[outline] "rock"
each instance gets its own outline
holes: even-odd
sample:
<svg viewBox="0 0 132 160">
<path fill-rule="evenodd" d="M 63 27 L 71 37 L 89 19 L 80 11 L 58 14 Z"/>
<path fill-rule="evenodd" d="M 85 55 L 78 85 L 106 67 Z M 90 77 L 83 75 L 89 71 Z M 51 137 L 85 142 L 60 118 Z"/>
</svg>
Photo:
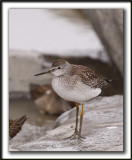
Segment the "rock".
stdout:
<svg viewBox="0 0 132 160">
<path fill-rule="evenodd" d="M 95 30 L 107 51 L 114 65 L 117 66 L 117 67 L 123 76 L 123 9 L 85 9 L 83 10 L 88 19 L 88 21 L 90 21 L 93 26 L 94 30 Z"/>
<path fill-rule="evenodd" d="M 9 91 L 12 92 L 29 92 L 29 84 L 32 83 L 37 83 L 42 84 L 49 83 L 50 78 L 51 80 L 51 75 L 47 74 L 43 80 L 43 76 L 41 76 L 36 79 L 34 76 L 36 73 L 41 72 L 44 70 L 41 66 L 43 65 L 43 62 L 42 57 L 38 52 L 34 51 L 29 51 L 31 52 L 26 51 L 22 51 L 16 50 L 18 51 L 12 50 L 10 50 L 9 57 L 9 66 L 10 70 L 9 75 Z"/>
<path fill-rule="evenodd" d="M 86 137 L 87 138 L 83 140 L 79 143 L 77 139 L 65 139 L 66 137 L 70 135 L 74 132 L 75 122 L 75 108 L 72 109 L 62 114 L 56 121 L 54 129 L 47 131 L 44 136 L 38 139 L 31 141 L 28 143 L 21 144 L 17 145 L 14 145 L 13 148 L 20 151 L 110 151 L 114 150 L 117 151 L 122 151 L 123 149 L 123 96 L 117 95 L 116 96 L 108 97 L 99 97 L 88 102 L 84 104 L 84 120 L 82 130 L 82 135 Z M 81 105 L 80 108 L 81 110 Z"/>
<path fill-rule="evenodd" d="M 71 102 L 69 102 L 63 99 L 56 94 L 50 85 L 42 85 L 34 84 L 30 84 L 30 93 L 33 100 L 34 98 L 34 101 L 36 105 L 39 109 L 41 113 L 45 114 L 46 113 L 53 114 L 57 114 L 57 115 L 62 113 L 74 107 L 75 105 L 75 103 Z"/>
<path fill-rule="evenodd" d="M 22 131 L 17 134 L 16 136 L 11 139 L 10 138 L 9 145 L 12 146 L 18 145 L 29 142 L 34 141 L 39 138 L 46 134 L 46 129 L 50 130 L 51 128 L 48 126 L 42 126 L 42 127 L 30 124 L 31 123 L 25 123 L 22 127 Z M 13 148 L 15 149 L 14 146 Z"/>
<path fill-rule="evenodd" d="M 118 105 L 122 105 L 123 101 L 123 97 L 118 95 L 114 95 L 116 96 L 108 97 L 101 97 L 101 96 L 94 99 L 84 104 L 84 122 L 85 120 L 85 116 L 88 121 L 92 122 L 92 124 L 102 123 L 106 123 L 112 121 L 112 123 L 115 119 L 115 122 L 117 117 L 116 113 L 119 114 L 120 112 L 120 116 L 118 118 L 119 121 L 122 121 L 122 113 L 123 111 L 121 110 L 117 112 L 114 110 L 118 110 Z M 70 122 L 68 121 L 73 121 L 73 119 L 75 119 L 76 108 L 73 108 L 73 109 L 66 112 L 59 116 L 57 120 L 56 121 L 54 128 L 61 125 L 62 124 Z M 80 108 L 79 112 L 81 112 L 81 105 Z M 108 117 L 103 117 L 106 116 Z"/>
<path fill-rule="evenodd" d="M 13 145 L 10 145 L 9 147 L 9 151 L 20 151 L 18 150 L 13 148 Z"/>
<path fill-rule="evenodd" d="M 105 151 L 123 151 L 123 145 L 118 145 L 120 146 L 116 146 Z"/>
</svg>

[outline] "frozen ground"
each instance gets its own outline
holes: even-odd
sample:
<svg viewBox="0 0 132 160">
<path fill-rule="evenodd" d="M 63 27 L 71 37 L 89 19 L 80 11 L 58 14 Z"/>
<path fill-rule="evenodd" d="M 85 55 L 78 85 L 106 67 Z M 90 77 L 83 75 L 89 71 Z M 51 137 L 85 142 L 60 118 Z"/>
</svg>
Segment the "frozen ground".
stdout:
<svg viewBox="0 0 132 160">
<path fill-rule="evenodd" d="M 86 138 L 79 143 L 77 139 L 64 139 L 74 132 L 75 122 L 75 108 L 72 109 L 62 114 L 56 121 L 54 125 L 54 129 L 50 129 L 46 131 L 44 127 L 37 127 L 25 124 L 21 132 L 16 135 L 10 142 L 9 150 L 12 151 L 123 151 L 123 96 L 116 95 L 111 97 L 99 97 L 86 103 L 84 107 L 84 121 L 82 131 L 82 135 Z M 81 110 L 81 105 L 80 108 Z"/>
</svg>

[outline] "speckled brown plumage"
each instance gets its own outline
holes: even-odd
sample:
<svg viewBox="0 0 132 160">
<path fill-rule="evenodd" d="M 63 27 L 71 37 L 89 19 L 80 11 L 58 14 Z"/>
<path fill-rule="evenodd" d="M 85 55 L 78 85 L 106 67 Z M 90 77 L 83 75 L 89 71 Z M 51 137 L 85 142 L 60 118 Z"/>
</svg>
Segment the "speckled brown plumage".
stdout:
<svg viewBox="0 0 132 160">
<path fill-rule="evenodd" d="M 10 139 L 14 137 L 21 129 L 21 128 L 27 119 L 27 117 L 26 116 L 22 116 L 21 118 L 13 120 L 9 119 L 9 137 Z"/>
<path fill-rule="evenodd" d="M 72 65 L 72 68 L 69 72 L 70 75 L 72 76 L 76 75 L 80 77 L 82 82 L 87 85 L 91 87 L 92 88 L 101 88 L 107 85 L 109 82 L 108 80 L 99 78 L 94 72 L 94 71 L 84 66 L 80 65 Z"/>
<path fill-rule="evenodd" d="M 60 59 L 55 61 L 54 61 L 52 65 L 52 68 L 60 66 L 66 66 L 66 65 L 68 66 L 69 64 L 69 68 L 67 70 L 68 75 L 72 76 L 71 77 L 76 75 L 76 78 L 81 78 L 81 81 L 85 84 L 91 87 L 92 88 L 101 88 L 105 86 L 110 82 L 112 81 L 106 79 L 100 78 L 94 73 L 94 71 L 82 65 L 77 65 L 71 64 L 68 62 L 62 59 Z M 78 82 L 77 81 L 77 79 L 75 80 L 74 78 L 74 83 Z M 65 80 L 66 81 L 68 81 L 67 77 Z"/>
</svg>

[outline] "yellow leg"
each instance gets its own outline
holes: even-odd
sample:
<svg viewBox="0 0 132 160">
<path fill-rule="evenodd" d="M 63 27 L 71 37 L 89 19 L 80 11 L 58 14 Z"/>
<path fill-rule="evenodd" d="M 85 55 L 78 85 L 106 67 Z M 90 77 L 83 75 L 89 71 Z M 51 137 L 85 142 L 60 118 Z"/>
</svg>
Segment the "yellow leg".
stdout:
<svg viewBox="0 0 132 160">
<path fill-rule="evenodd" d="M 76 103 L 76 121 L 75 132 L 77 135 L 78 131 L 78 119 L 79 107 L 79 103 L 76 102 L 75 105 Z"/>
<path fill-rule="evenodd" d="M 84 112 L 83 107 L 83 103 L 82 106 L 82 111 L 80 117 L 80 125 L 78 137 L 79 139 L 83 138 L 85 138 L 81 136 L 82 125 Z"/>
<path fill-rule="evenodd" d="M 65 138 L 66 139 L 71 137 L 75 138 L 76 135 L 79 135 L 78 126 L 78 121 L 79 107 L 79 103 L 76 102 L 75 105 L 76 103 L 76 122 L 75 129 L 74 133 L 70 136 Z"/>
<path fill-rule="evenodd" d="M 84 113 L 83 108 L 83 103 L 82 106 L 82 111 L 80 116 L 83 117 Z"/>
<path fill-rule="evenodd" d="M 75 102 L 77 103 L 75 103 L 77 108 L 79 108 L 79 103 Z"/>
</svg>

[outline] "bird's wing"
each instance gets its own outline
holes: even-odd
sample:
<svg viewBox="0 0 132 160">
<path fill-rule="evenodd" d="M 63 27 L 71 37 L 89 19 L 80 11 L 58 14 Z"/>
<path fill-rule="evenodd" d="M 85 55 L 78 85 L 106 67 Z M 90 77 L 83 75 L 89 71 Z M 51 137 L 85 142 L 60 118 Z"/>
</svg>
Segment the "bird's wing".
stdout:
<svg viewBox="0 0 132 160">
<path fill-rule="evenodd" d="M 75 75 L 79 76 L 80 79 L 81 77 L 81 81 L 85 84 L 92 87 L 93 88 L 101 88 L 109 83 L 105 80 L 98 77 L 94 72 L 94 71 L 84 66 L 80 65 L 73 65 L 73 66 L 72 70 L 71 75 Z"/>
</svg>

